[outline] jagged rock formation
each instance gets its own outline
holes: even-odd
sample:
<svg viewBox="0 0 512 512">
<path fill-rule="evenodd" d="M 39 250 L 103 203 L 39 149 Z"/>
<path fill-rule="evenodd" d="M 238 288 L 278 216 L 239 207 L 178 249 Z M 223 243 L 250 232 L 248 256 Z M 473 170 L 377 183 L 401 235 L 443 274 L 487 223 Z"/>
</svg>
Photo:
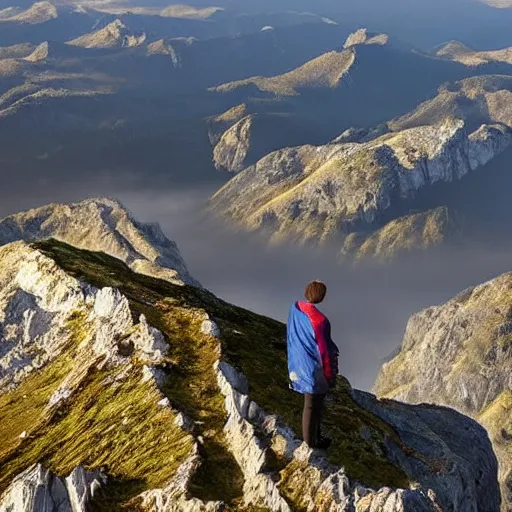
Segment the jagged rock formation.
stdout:
<svg viewBox="0 0 512 512">
<path fill-rule="evenodd" d="M 89 472 L 78 466 L 65 480 L 58 477 L 38 464 L 31 467 L 15 478 L 0 500 L 0 511 L 11 512 L 38 512 L 42 511 L 77 512 L 87 512 L 97 492 L 107 480 L 100 472 Z"/>
<path fill-rule="evenodd" d="M 213 157 L 216 168 L 220 170 L 225 169 L 231 172 L 238 172 L 246 167 L 248 155 L 251 147 L 251 133 L 254 120 L 254 116 L 248 115 L 237 122 L 223 133 L 214 149 Z"/>
<path fill-rule="evenodd" d="M 390 402 L 378 402 L 370 395 L 353 391 L 342 378 L 331 397 L 325 426 L 335 439 L 327 460 L 322 452 L 312 452 L 298 441 L 292 428 L 300 419 L 300 398 L 287 389 L 286 358 L 280 346 L 284 344 L 284 325 L 226 304 L 199 288 L 181 286 L 135 274 L 121 262 L 103 254 L 86 252 L 52 240 L 28 246 L 20 241 L 0 248 L 1 283 L 0 322 L 2 336 L 9 335 L 9 352 L 19 354 L 18 363 L 38 359 L 48 346 L 53 348 L 37 372 L 27 370 L 12 389 L 0 392 L 0 428 L 0 510 L 15 501 L 15 510 L 29 510 L 35 495 L 83 503 L 90 498 L 108 510 L 123 505 L 157 511 L 221 511 L 227 505 L 242 511 L 256 508 L 286 512 L 294 509 L 371 512 L 465 510 L 495 511 L 499 504 L 496 461 L 485 432 L 475 422 L 453 411 L 427 406 L 416 407 Z M 89 469 L 106 468 L 107 474 L 81 474 L 64 484 L 59 476 L 69 474 L 86 459 Z M 42 459 L 59 475 L 57 479 L 36 465 Z M 22 499 L 16 497 L 20 486 L 28 490 Z M 11 369 L 3 375 L 10 380 Z"/>
<path fill-rule="evenodd" d="M 488 429 L 500 463 L 500 480 L 505 510 L 509 509 L 512 503 L 511 485 L 512 479 L 512 444 L 510 414 L 512 403 L 512 383 L 510 377 L 511 304 L 512 274 L 505 274 L 487 283 L 466 290 L 445 304 L 427 309 L 411 317 L 399 352 L 388 362 L 383 365 L 375 385 L 375 391 L 381 396 L 390 397 L 412 403 L 426 402 L 447 405 L 473 417 Z"/>
<path fill-rule="evenodd" d="M 247 104 L 240 104 L 217 116 L 214 116 L 208 119 L 209 131 L 209 136 L 212 146 L 216 146 L 224 133 L 244 118 L 249 114 L 249 110 Z"/>
<path fill-rule="evenodd" d="M 336 142 L 363 142 L 381 135 L 390 129 L 383 121 L 386 117 L 384 105 L 396 105 L 389 109 L 389 119 L 416 106 L 417 102 L 410 100 L 417 93 L 418 102 L 433 94 L 443 81 L 443 75 L 449 81 L 470 75 L 469 69 L 458 63 L 423 55 L 402 43 L 391 45 L 386 34 L 371 34 L 362 29 L 348 36 L 344 48 L 325 53 L 286 73 L 273 76 L 256 76 L 223 84 L 209 89 L 219 95 L 221 104 L 231 103 L 231 108 L 208 120 L 214 163 L 219 170 L 237 173 L 275 150 L 305 144 L 322 144 L 348 129 Z M 377 115 L 365 114 L 365 120 L 361 120 L 361 109 L 356 112 L 355 105 L 366 102 L 365 111 L 381 113 Z M 384 68 L 394 68 L 397 74 L 382 76 Z M 350 128 L 352 123 L 358 123 L 360 128 Z M 373 88 L 371 83 L 380 83 L 379 88 Z M 364 141 L 362 132 L 367 133 Z"/>
<path fill-rule="evenodd" d="M 480 51 L 476 51 L 470 48 L 459 41 L 451 41 L 436 51 L 436 56 L 456 61 L 468 66 L 479 66 L 495 62 L 512 64 L 512 48 L 506 48 L 498 50 Z"/>
<path fill-rule="evenodd" d="M 374 127 L 348 129 L 327 145 L 290 147 L 269 154 L 253 164 L 256 153 L 253 144 L 256 139 L 251 121 L 257 118 L 245 105 L 238 106 L 211 121 L 211 138 L 214 143 L 224 128 L 226 140 L 222 135 L 214 150 L 217 167 L 240 173 L 212 198 L 212 209 L 251 230 L 262 229 L 269 233 L 273 242 L 289 236 L 300 242 L 323 243 L 328 240 L 341 241 L 341 254 L 348 257 L 374 257 L 390 260 L 405 251 L 428 248 L 472 235 L 468 227 L 476 224 L 466 222 L 467 210 L 459 211 L 461 204 L 437 203 L 435 198 L 420 211 L 415 210 L 415 197 L 420 190 L 425 197 L 432 184 L 459 180 L 471 171 L 482 167 L 509 146 L 512 123 L 511 95 L 512 82 L 509 76 L 492 75 L 471 78 L 441 87 L 435 97 L 421 104 L 410 113 Z"/>
<path fill-rule="evenodd" d="M 512 140 L 508 127 L 500 124 L 483 125 L 469 134 L 462 120 L 448 118 L 436 125 L 415 127 L 394 133 L 388 133 L 366 143 L 347 143 L 289 148 L 272 153 L 237 175 L 212 198 L 211 206 L 214 211 L 231 218 L 248 228 L 268 230 L 274 240 L 290 236 L 302 242 L 322 243 L 337 236 L 372 229 L 383 215 L 401 201 L 412 198 L 417 191 L 439 182 L 454 181 L 486 164 L 509 145 Z"/>
<path fill-rule="evenodd" d="M 369 33 L 366 28 L 362 28 L 353 33 L 349 35 L 344 45 L 345 49 L 361 44 L 365 44 L 370 45 L 370 44 L 383 45 L 387 44 L 389 41 L 389 37 L 387 34 L 383 34 Z"/>
<path fill-rule="evenodd" d="M 448 115 L 465 120 L 469 126 L 476 128 L 483 123 L 501 123 L 512 128 L 512 109 L 510 101 L 512 94 L 512 77 L 504 75 L 489 75 L 491 76 L 472 77 L 440 88 L 437 95 L 432 99 L 421 104 L 411 112 L 387 123 L 390 130 L 397 131 L 426 124 L 431 124 L 440 122 Z"/>
<path fill-rule="evenodd" d="M 69 45 L 87 48 L 107 48 L 134 47 L 142 45 L 146 40 L 147 37 L 145 33 L 137 34 L 131 31 L 121 20 L 117 19 L 103 28 L 95 32 L 89 34 L 85 34 L 68 42 Z"/>
<path fill-rule="evenodd" d="M 39 240 L 52 237 L 80 247 L 107 253 L 122 260 L 138 272 L 158 277 L 179 283 L 197 284 L 190 275 L 175 243 L 166 238 L 158 224 L 152 223 L 146 224 L 135 221 L 126 209 L 116 200 L 104 198 L 86 200 L 75 204 L 54 204 L 10 216 L 0 220 L 0 245 L 19 240 Z"/>
<path fill-rule="evenodd" d="M 0 22 L 14 22 L 34 25 L 44 23 L 50 20 L 58 17 L 58 10 L 53 4 L 47 1 L 41 1 L 35 3 L 30 7 L 28 9 L 19 11 L 15 9 L 14 12 L 11 7 L 0 12 Z"/>
</svg>

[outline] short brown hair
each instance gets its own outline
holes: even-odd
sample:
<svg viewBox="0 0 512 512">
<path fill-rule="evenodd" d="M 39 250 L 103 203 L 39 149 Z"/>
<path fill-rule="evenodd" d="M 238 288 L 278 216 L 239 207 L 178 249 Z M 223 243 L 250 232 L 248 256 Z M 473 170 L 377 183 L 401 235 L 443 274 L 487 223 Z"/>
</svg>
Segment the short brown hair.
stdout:
<svg viewBox="0 0 512 512">
<path fill-rule="evenodd" d="M 305 290 L 305 297 L 307 301 L 313 304 L 317 304 L 322 302 L 325 298 L 327 291 L 327 287 L 322 281 L 317 280 L 310 282 L 307 286 Z"/>
</svg>

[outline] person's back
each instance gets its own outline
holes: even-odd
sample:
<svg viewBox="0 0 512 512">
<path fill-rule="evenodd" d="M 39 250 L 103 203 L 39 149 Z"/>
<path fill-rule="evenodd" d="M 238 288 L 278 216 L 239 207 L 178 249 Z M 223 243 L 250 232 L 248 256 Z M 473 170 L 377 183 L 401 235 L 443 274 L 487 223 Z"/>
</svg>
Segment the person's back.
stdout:
<svg viewBox="0 0 512 512">
<path fill-rule="evenodd" d="M 338 350 L 331 338 L 330 321 L 314 306 L 324 300 L 327 290 L 325 284 L 319 281 L 313 281 L 306 288 L 305 292 L 306 302 L 300 301 L 293 303 L 290 311 L 287 328 L 288 364 L 290 385 L 293 390 L 304 395 L 303 432 L 303 439 L 310 447 L 325 448 L 329 445 L 330 441 L 322 437 L 320 432 L 322 411 L 326 394 L 335 384 L 338 371 Z"/>
</svg>

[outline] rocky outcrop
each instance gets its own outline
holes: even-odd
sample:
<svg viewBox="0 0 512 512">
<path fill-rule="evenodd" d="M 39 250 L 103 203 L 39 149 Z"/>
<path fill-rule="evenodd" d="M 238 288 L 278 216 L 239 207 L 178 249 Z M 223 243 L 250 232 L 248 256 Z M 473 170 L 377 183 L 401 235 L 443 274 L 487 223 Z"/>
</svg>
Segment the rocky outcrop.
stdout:
<svg viewBox="0 0 512 512">
<path fill-rule="evenodd" d="M 373 44 L 378 45 L 383 45 L 387 44 L 389 40 L 389 36 L 386 34 L 369 33 L 366 28 L 362 28 L 353 33 L 348 36 L 344 46 L 345 49 L 358 45 L 363 44 L 369 45 Z"/>
<path fill-rule="evenodd" d="M 214 211 L 231 218 L 248 228 L 269 230 L 274 239 L 291 236 L 298 240 L 321 243 L 333 236 L 366 230 L 378 225 L 380 218 L 401 201 L 413 199 L 416 192 L 439 182 L 455 181 L 484 165 L 508 146 L 512 140 L 508 127 L 501 125 L 484 125 L 468 134 L 463 121 L 449 118 L 436 125 L 413 128 L 396 133 L 387 134 L 365 143 L 332 144 L 318 147 L 308 146 L 289 148 L 270 154 L 235 177 L 212 198 L 211 206 Z"/>
<path fill-rule="evenodd" d="M 161 360 L 168 347 L 161 333 L 147 324 L 145 317 L 141 316 L 138 324 L 134 323 L 127 299 L 115 289 L 105 288 L 100 290 L 84 285 L 63 271 L 48 257 L 22 243 L 18 242 L 0 248 L 0 335 L 3 342 L 0 351 L 0 386 L 5 390 L 13 387 L 60 355 L 67 346 L 71 337 L 79 333 L 92 349 L 83 359 L 89 358 L 89 364 L 95 361 L 95 356 L 101 356 L 111 363 L 120 363 L 126 355 L 131 355 L 135 352 L 144 360 L 153 363 Z M 50 401 L 54 404 L 69 396 L 72 384 L 65 382 Z"/>
<path fill-rule="evenodd" d="M 245 476 L 244 498 L 246 503 L 263 507 L 279 512 L 289 512 L 291 495 L 285 489 L 294 488 L 292 501 L 305 510 L 360 511 L 419 511 L 458 510 L 497 511 L 501 498 L 496 484 L 497 462 L 485 431 L 474 421 L 452 410 L 426 406 L 413 407 L 395 402 L 380 402 L 370 394 L 354 391 L 353 396 L 359 405 L 382 419 L 399 434 L 399 444 L 388 439 L 388 454 L 395 463 L 406 470 L 412 482 L 417 482 L 411 489 L 369 489 L 349 479 L 343 470 L 328 463 L 321 455 L 309 449 L 297 439 L 293 431 L 276 417 L 269 415 L 250 399 L 247 378 L 224 361 L 216 364 L 219 386 L 224 396 L 228 418 L 225 428 L 230 446 Z M 281 459 L 288 462 L 277 485 L 267 465 L 267 452 L 270 445 Z M 478 467 L 483 479 L 474 475 L 474 467 Z M 258 437 L 257 431 L 264 431 L 267 439 Z M 471 451 L 466 450 L 469 442 L 472 446 Z"/>
<path fill-rule="evenodd" d="M 38 464 L 31 467 L 17 477 L 3 494 L 0 500 L 0 512 L 36 512 L 47 511 L 70 512 L 87 512 L 90 508 L 90 503 L 100 488 L 106 483 L 107 479 L 100 471 L 89 472 L 78 466 L 65 480 L 60 478 Z"/>
<path fill-rule="evenodd" d="M 233 123 L 225 132 L 218 136 L 219 140 L 215 145 L 213 152 L 213 159 L 215 166 L 218 170 L 234 173 L 240 172 L 266 154 L 277 149 L 287 147 L 297 136 L 289 130 L 290 119 L 287 114 L 249 114 L 236 121 L 236 116 L 246 109 L 241 108 L 226 112 L 219 122 L 210 124 L 210 136 L 214 141 L 222 126 L 228 126 Z M 228 115 L 234 117 L 230 123 Z"/>
<path fill-rule="evenodd" d="M 190 275 L 175 243 L 167 239 L 158 224 L 137 222 L 118 201 L 105 198 L 96 198 L 73 204 L 53 204 L 13 215 L 0 220 L 0 246 L 18 240 L 34 241 L 49 238 L 55 238 L 79 247 L 106 253 L 122 260 L 137 272 L 165 279 L 175 283 L 198 284 Z M 88 226 L 85 231 L 82 226 Z"/>
<path fill-rule="evenodd" d="M 421 104 L 411 112 L 387 123 L 390 130 L 395 132 L 428 124 L 435 124 L 440 122 L 448 116 L 464 120 L 468 126 L 476 128 L 482 124 L 489 124 L 500 123 L 512 129 L 512 109 L 510 101 L 512 93 L 512 77 L 504 75 L 488 75 L 469 78 L 452 84 L 442 86 L 435 97 Z"/>
<path fill-rule="evenodd" d="M 234 173 L 238 172 L 245 168 L 247 164 L 247 159 L 251 146 L 251 140 L 253 121 L 254 117 L 249 114 L 224 132 L 214 149 L 213 156 L 216 168 L 220 170 L 227 170 Z"/>
<path fill-rule="evenodd" d="M 450 406 L 479 420 L 488 430 L 500 462 L 500 478 L 505 506 L 510 508 L 512 501 L 509 485 L 512 473 L 512 452 L 510 416 L 510 398 L 512 394 L 512 384 L 509 370 L 511 362 L 510 339 L 512 274 L 506 274 L 489 282 L 463 292 L 445 304 L 427 309 L 410 318 L 400 350 L 393 359 L 383 365 L 375 386 L 375 391 L 381 396 L 390 397 L 412 403 L 427 402 Z"/>
<path fill-rule="evenodd" d="M 35 25 L 47 22 L 58 17 L 58 10 L 51 2 L 45 1 L 40 1 L 35 3 L 26 10 L 16 11 L 11 15 L 7 15 L 6 17 L 0 17 L 0 22 L 14 22 Z"/>
<path fill-rule="evenodd" d="M 101 49 L 127 47 L 136 47 L 141 45 L 145 42 L 147 37 L 145 33 L 138 34 L 131 31 L 121 20 L 117 19 L 103 28 L 95 32 L 89 34 L 85 34 L 67 43 L 70 45 L 85 48 L 94 48 Z"/>
<path fill-rule="evenodd" d="M 209 134 L 210 143 L 214 146 L 219 142 L 223 134 L 233 126 L 249 115 L 249 107 L 245 104 L 240 104 L 217 116 L 210 117 L 208 120 Z"/>
</svg>

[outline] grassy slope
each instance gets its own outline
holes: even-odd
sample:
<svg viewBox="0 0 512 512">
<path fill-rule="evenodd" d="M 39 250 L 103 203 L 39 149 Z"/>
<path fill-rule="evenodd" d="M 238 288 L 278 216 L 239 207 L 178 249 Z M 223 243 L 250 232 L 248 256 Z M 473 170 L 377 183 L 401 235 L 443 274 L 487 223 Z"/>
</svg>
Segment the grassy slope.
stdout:
<svg viewBox="0 0 512 512">
<path fill-rule="evenodd" d="M 224 499 L 237 507 L 243 481 L 240 470 L 226 448 L 222 434 L 225 412 L 212 367 L 219 354 L 215 341 L 199 333 L 205 310 L 219 323 L 223 333 L 223 350 L 226 358 L 248 376 L 252 398 L 268 411 L 278 413 L 298 432 L 302 406 L 300 397 L 288 389 L 286 361 L 285 329 L 282 324 L 220 301 L 209 292 L 191 287 L 182 287 L 134 273 L 120 261 L 100 253 L 82 251 L 53 240 L 35 244 L 69 273 L 97 287 L 112 286 L 120 289 L 128 298 L 134 315 L 144 313 L 150 323 L 164 332 L 170 341 L 169 376 L 165 392 L 173 405 L 200 423 L 198 434 L 204 437 L 203 456 L 205 463 L 193 482 L 193 494 L 202 499 Z M 102 385 L 105 375 L 92 375 L 62 418 L 54 418 L 35 432 L 32 440 L 9 456 L 9 477 L 2 471 L 4 486 L 11 477 L 32 462 L 43 459 L 61 474 L 69 471 L 75 464 L 84 462 L 91 466 L 105 465 L 120 481 L 116 505 L 144 489 L 162 485 L 173 473 L 186 452 L 188 436 L 173 431 L 172 417 L 164 418 L 162 410 L 152 410 L 157 400 L 147 398 L 152 390 L 141 387 L 134 375 L 118 392 Z M 335 440 L 329 456 L 332 462 L 345 466 L 348 476 L 372 486 L 408 486 L 407 476 L 382 456 L 384 436 L 397 436 L 387 425 L 357 406 L 350 397 L 348 384 L 341 379 L 337 391 L 330 399 L 326 421 L 326 430 Z M 149 438 L 141 437 L 141 431 L 129 430 L 129 436 L 120 433 L 119 411 L 110 409 L 122 406 L 133 411 L 134 419 L 145 420 Z M 20 387 L 15 405 L 9 404 L 13 394 L 1 396 L 0 409 L 3 418 L 15 415 L 25 392 Z M 366 425 L 373 432 L 373 440 L 364 441 L 359 430 Z M 100 454 L 96 446 L 95 432 L 103 438 Z M 39 398 L 40 405 L 46 402 L 48 393 Z M 25 385 L 35 387 L 30 378 Z M 112 503 L 104 510 L 116 508 Z M 0 459 L 3 468 L 7 461 Z"/>
</svg>

